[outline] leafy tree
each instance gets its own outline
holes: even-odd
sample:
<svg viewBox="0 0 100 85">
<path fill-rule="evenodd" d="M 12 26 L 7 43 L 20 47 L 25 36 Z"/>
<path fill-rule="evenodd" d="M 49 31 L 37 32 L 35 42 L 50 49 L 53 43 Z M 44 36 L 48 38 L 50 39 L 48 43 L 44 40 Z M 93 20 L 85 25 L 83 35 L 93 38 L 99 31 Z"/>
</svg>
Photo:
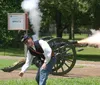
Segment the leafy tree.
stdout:
<svg viewBox="0 0 100 85">
<path fill-rule="evenodd" d="M 41 30 L 44 30 L 46 28 L 47 31 L 51 23 L 52 24 L 56 24 L 56 28 L 57 37 L 62 37 L 62 34 L 65 29 L 67 29 L 69 34 L 69 38 L 72 39 L 74 39 L 74 33 L 79 29 L 77 28 L 84 27 L 89 28 L 93 27 L 91 28 L 99 29 L 100 27 L 100 10 L 100 0 L 41 0 L 39 5 L 43 14 L 42 20 L 41 24 L 42 22 Z M 10 13 L 19 13 L 23 12 L 23 11 L 20 5 L 21 5 L 22 0 L 11 0 L 13 1 L 7 0 L 0 0 L 0 40 L 6 42 L 5 45 L 7 42 L 7 45 L 11 46 L 11 45 L 15 46 L 16 43 L 16 41 L 18 45 L 16 45 L 17 47 L 21 44 L 17 42 L 19 41 L 20 40 L 19 37 L 24 32 L 20 31 L 9 31 L 7 28 L 7 14 Z M 30 29 L 29 32 L 31 33 Z M 81 28 L 83 29 L 85 28 Z"/>
<path fill-rule="evenodd" d="M 83 22 L 86 22 L 88 25 L 87 21 L 83 21 L 87 19 L 89 20 L 90 18 L 89 15 L 88 11 L 90 6 L 89 1 L 83 0 L 55 0 L 57 1 L 53 0 L 44 0 L 42 1 L 41 2 L 41 6 L 43 10 L 44 16 L 49 16 L 48 20 L 49 19 L 48 21 L 47 19 L 47 23 L 49 20 L 49 24 L 50 23 L 55 20 L 56 25 L 57 29 L 56 32 L 57 30 L 57 37 L 62 37 L 63 30 L 66 29 L 69 31 L 69 38 L 72 39 L 74 38 L 74 33 L 75 27 L 78 27 L 75 25 L 82 25 Z M 83 18 L 84 20 L 81 19 L 83 15 L 86 17 Z M 87 15 L 88 13 L 88 16 L 86 16 Z M 76 17 L 79 16 L 81 17 Z M 88 17 L 89 17 L 88 19 L 87 17 Z"/>
<path fill-rule="evenodd" d="M 7 45 L 12 46 L 18 46 L 14 44 L 19 44 L 15 42 L 19 41 L 16 39 L 20 39 L 16 37 L 20 36 L 18 34 L 20 33 L 17 31 L 9 31 L 8 29 L 8 25 L 6 24 L 8 24 L 7 20 L 8 22 L 7 15 L 9 13 L 17 13 L 22 12 L 21 7 L 20 9 L 20 4 L 21 0 L 17 0 L 19 1 L 15 0 L 10 1 L 8 0 L 0 0 L 0 40 L 3 41 L 3 45 L 9 46 Z"/>
<path fill-rule="evenodd" d="M 95 29 L 99 29 L 100 27 L 100 0 L 92 0 L 91 3 L 92 1 L 91 5 L 91 9 L 93 18 L 93 28 Z"/>
</svg>

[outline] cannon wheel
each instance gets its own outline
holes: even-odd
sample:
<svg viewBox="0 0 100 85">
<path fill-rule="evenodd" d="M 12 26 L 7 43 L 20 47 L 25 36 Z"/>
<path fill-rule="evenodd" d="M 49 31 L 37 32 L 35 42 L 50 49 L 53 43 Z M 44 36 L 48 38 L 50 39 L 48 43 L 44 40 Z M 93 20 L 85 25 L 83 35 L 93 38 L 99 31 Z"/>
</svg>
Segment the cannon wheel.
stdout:
<svg viewBox="0 0 100 85">
<path fill-rule="evenodd" d="M 52 71 L 53 69 L 52 74 L 55 75 L 63 75 L 69 72 L 70 70 L 71 72 L 71 70 L 74 66 L 76 62 L 76 52 L 75 48 L 70 42 L 65 39 L 59 38 L 54 38 L 48 41 L 48 42 L 51 47 L 53 50 L 55 54 L 56 58 L 56 63 L 53 68 Z"/>
</svg>

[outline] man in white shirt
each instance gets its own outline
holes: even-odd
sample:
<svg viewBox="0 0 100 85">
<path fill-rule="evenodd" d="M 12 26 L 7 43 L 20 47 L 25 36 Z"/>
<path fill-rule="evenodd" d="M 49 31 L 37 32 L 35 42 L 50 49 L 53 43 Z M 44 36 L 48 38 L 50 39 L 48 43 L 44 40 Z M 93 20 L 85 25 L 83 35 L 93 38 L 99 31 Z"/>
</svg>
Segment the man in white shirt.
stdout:
<svg viewBox="0 0 100 85">
<path fill-rule="evenodd" d="M 19 76 L 21 76 L 21 78 L 29 66 L 32 62 L 35 57 L 37 57 L 37 59 L 41 61 L 41 65 L 40 63 L 39 68 L 36 76 L 36 80 L 38 84 L 39 85 L 46 85 L 46 81 L 48 77 L 48 76 L 52 70 L 52 68 L 54 65 L 56 61 L 55 56 L 54 58 L 54 54 L 51 48 L 47 42 L 43 40 L 32 41 L 34 40 L 32 38 L 28 36 L 24 36 L 22 40 L 22 42 L 23 42 L 27 45 L 28 49 L 26 61 L 24 65 L 22 67 L 21 72 L 20 70 Z"/>
</svg>

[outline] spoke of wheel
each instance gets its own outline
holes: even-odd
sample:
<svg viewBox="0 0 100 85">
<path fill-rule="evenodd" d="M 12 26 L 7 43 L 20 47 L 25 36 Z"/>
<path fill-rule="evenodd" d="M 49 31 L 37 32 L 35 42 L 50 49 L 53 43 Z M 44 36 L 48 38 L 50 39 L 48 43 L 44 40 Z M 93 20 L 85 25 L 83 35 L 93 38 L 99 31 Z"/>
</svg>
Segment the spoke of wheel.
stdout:
<svg viewBox="0 0 100 85">
<path fill-rule="evenodd" d="M 59 66 L 57 62 L 57 68 Z"/>
<path fill-rule="evenodd" d="M 73 54 L 69 53 L 67 53 L 66 56 L 71 56 L 72 58 Z M 65 55 L 64 54 L 64 56 L 65 56 Z"/>
<path fill-rule="evenodd" d="M 55 70 L 57 74 L 57 69 L 55 69 Z M 55 68 L 56 68 L 56 67 L 55 66 Z"/>
<path fill-rule="evenodd" d="M 69 68 L 69 67 L 65 62 L 64 64 Z"/>
<path fill-rule="evenodd" d="M 66 52 L 67 52 L 72 48 L 68 48 L 67 50 L 66 48 Z"/>
<path fill-rule="evenodd" d="M 69 60 L 69 61 L 73 60 L 73 57 L 71 56 L 64 56 L 64 60 Z"/>
<path fill-rule="evenodd" d="M 62 72 L 64 72 L 63 66 L 62 68 L 61 66 Z"/>
<path fill-rule="evenodd" d="M 55 68 L 56 68 L 55 64 L 54 67 Z"/>
<path fill-rule="evenodd" d="M 74 61 L 71 59 L 65 59 L 68 61 L 72 63 Z"/>
</svg>

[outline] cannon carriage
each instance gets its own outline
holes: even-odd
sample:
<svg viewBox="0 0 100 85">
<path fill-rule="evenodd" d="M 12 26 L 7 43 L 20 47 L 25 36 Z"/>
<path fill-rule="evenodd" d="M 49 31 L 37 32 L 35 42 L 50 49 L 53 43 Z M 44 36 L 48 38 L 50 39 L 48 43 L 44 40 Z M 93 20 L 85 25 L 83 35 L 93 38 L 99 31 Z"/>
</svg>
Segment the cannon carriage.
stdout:
<svg viewBox="0 0 100 85">
<path fill-rule="evenodd" d="M 63 75 L 69 72 L 70 71 L 71 71 L 74 66 L 76 62 L 76 53 L 75 46 L 68 41 L 68 40 L 60 38 L 46 37 L 42 39 L 45 40 L 46 40 L 52 49 L 55 55 L 56 59 L 56 63 L 53 68 L 52 70 L 52 74 L 55 75 Z M 21 67 L 25 62 L 25 59 L 21 61 L 12 66 L 6 67 L 0 70 L 3 70 L 5 72 L 10 72 Z M 35 62 L 39 60 L 34 60 L 33 58 L 33 64 L 39 64 L 37 63 Z M 36 65 L 37 67 L 40 65 Z"/>
<path fill-rule="evenodd" d="M 74 66 L 76 62 L 76 53 L 75 46 L 68 41 L 68 40 L 60 38 L 49 38 L 49 40 L 47 40 L 47 41 L 54 52 L 56 59 L 56 63 L 53 68 L 52 71 L 53 69 L 52 74 L 55 75 L 63 75 L 69 72 L 70 70 L 71 72 L 71 70 Z"/>
</svg>

